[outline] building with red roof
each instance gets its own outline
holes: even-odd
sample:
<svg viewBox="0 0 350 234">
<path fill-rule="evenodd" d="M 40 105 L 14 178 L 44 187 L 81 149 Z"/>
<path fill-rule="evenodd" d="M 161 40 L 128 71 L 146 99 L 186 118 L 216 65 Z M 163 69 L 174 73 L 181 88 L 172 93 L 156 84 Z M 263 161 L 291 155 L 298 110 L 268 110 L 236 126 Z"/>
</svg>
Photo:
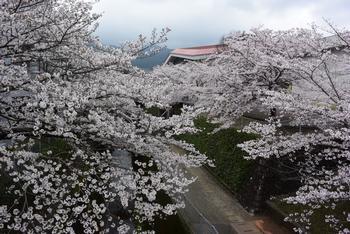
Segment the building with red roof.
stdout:
<svg viewBox="0 0 350 234">
<path fill-rule="evenodd" d="M 219 44 L 217 45 L 210 45 L 194 47 L 186 48 L 179 48 L 172 51 L 169 55 L 164 64 L 177 64 L 185 62 L 186 60 L 195 61 L 203 60 L 207 59 L 210 55 L 215 54 L 220 52 L 225 48 L 225 44 Z"/>
</svg>

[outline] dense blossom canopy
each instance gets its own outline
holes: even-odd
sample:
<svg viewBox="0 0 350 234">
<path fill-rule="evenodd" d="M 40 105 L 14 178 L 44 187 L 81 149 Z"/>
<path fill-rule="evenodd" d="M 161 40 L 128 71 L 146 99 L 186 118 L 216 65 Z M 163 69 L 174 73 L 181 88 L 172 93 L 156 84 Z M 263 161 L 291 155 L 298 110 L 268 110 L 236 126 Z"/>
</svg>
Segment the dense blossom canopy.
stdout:
<svg viewBox="0 0 350 234">
<path fill-rule="evenodd" d="M 244 128 L 244 131 L 257 134 L 258 138 L 238 145 L 250 155 L 246 159 L 256 159 L 267 168 L 269 160 L 280 162 L 290 161 L 291 168 L 297 175 L 302 185 L 293 197 L 285 198 L 286 202 L 305 205 L 305 213 L 291 216 L 290 220 L 301 224 L 300 232 L 306 232 L 310 225 L 310 216 L 314 210 L 322 207 L 339 208 L 350 200 L 350 131 L 349 127 L 350 119 L 350 36 L 349 32 L 336 29 L 333 25 L 329 24 L 326 32 L 315 26 L 310 29 L 294 29 L 286 31 L 276 31 L 260 28 L 245 32 L 237 32 L 224 37 L 225 49 L 219 53 L 200 63 L 189 61 L 181 65 L 169 65 L 157 68 L 154 72 L 154 77 L 162 77 L 164 83 L 169 82 L 172 86 L 165 90 L 169 97 L 172 93 L 174 103 L 179 99 L 178 94 L 185 96 L 190 94 L 196 96 L 192 99 L 195 108 L 206 114 L 211 119 L 221 122 L 223 127 L 228 127 L 245 113 L 256 110 L 263 112 L 266 119 L 265 123 L 253 122 Z M 332 214 L 327 214 L 324 219 L 339 233 L 350 233 L 345 224 L 350 222 L 349 210 L 343 210 L 342 214 L 336 217 Z"/>
<path fill-rule="evenodd" d="M 190 108 L 184 109 L 182 115 L 168 118 L 156 117 L 146 113 L 146 108 L 152 105 L 167 106 L 153 95 L 147 95 L 147 91 L 157 92 L 158 87 L 148 81 L 143 73 L 131 65 L 131 60 L 151 50 L 165 41 L 168 29 L 152 33 L 150 39 L 142 36 L 134 42 L 128 42 L 118 48 L 104 46 L 92 35 L 98 15 L 91 13 L 92 2 L 79 0 L 0 0 L 0 135 L 3 140 L 0 149 L 1 192 L 0 197 L 0 229 L 6 231 L 19 231 L 23 233 L 74 233 L 82 230 L 86 233 L 102 233 L 114 230 L 123 233 L 142 221 L 152 221 L 155 216 L 170 215 L 183 206 L 182 195 L 193 179 L 186 177 L 183 167 L 196 167 L 208 162 L 206 158 L 189 145 L 172 140 L 171 136 L 187 131 L 193 131 L 192 119 L 196 115 Z M 117 148 L 127 151 L 132 155 L 132 163 L 125 167 L 115 154 Z M 173 199 L 169 204 L 159 203 L 156 196 L 163 192 Z M 170 147 L 176 143 L 187 150 L 188 154 L 179 156 Z"/>
</svg>

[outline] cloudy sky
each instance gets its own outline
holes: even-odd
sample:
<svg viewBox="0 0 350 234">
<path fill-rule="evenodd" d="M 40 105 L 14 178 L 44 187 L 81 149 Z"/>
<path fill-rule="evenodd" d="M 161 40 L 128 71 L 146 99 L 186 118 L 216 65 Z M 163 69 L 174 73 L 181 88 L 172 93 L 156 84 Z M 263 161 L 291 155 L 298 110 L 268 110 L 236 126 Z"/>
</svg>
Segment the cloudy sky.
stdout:
<svg viewBox="0 0 350 234">
<path fill-rule="evenodd" d="M 96 33 L 102 38 L 103 42 L 110 44 L 117 45 L 126 40 L 133 40 L 141 33 L 146 35 L 150 33 L 153 28 L 159 28 L 168 27 L 173 30 L 169 34 L 169 39 L 167 44 L 169 48 L 187 47 L 199 45 L 218 43 L 222 36 L 234 30 L 248 30 L 252 27 L 256 27 L 262 25 L 269 28 L 278 29 L 286 29 L 294 27 L 307 27 L 313 22 L 322 22 L 323 18 L 329 19 L 338 26 L 343 27 L 350 27 L 350 0 L 101 0 L 95 6 L 95 11 L 104 13 L 100 22 L 100 26 Z"/>
</svg>

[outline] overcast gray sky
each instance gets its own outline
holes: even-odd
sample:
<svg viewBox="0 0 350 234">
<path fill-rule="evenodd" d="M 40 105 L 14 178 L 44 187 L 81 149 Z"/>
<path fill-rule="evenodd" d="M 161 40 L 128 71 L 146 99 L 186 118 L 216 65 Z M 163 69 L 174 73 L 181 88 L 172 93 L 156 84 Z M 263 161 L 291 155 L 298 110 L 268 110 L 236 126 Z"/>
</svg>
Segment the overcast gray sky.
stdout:
<svg viewBox="0 0 350 234">
<path fill-rule="evenodd" d="M 134 40 L 140 33 L 149 34 L 153 28 L 159 28 L 168 27 L 173 30 L 169 34 L 169 39 L 167 44 L 169 48 L 187 47 L 192 46 L 218 43 L 222 36 L 234 30 L 248 30 L 252 27 L 256 27 L 262 25 L 269 28 L 278 29 L 286 29 L 294 27 L 307 27 L 313 22 L 322 22 L 322 18 L 328 18 L 337 25 L 343 27 L 350 27 L 350 0 L 101 0 L 95 6 L 95 11 L 103 14 L 97 34 L 101 37 L 103 42 L 110 44 L 117 45 L 126 40 Z"/>
</svg>

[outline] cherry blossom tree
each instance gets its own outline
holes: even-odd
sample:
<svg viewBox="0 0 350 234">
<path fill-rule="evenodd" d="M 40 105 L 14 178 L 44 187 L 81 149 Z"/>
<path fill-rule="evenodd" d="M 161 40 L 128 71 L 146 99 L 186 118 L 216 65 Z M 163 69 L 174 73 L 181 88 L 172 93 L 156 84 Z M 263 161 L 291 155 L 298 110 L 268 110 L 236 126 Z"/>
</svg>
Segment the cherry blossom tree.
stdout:
<svg viewBox="0 0 350 234">
<path fill-rule="evenodd" d="M 329 23 L 330 31 L 334 36 L 326 37 L 311 31 L 316 37 L 307 37 L 299 43 L 294 44 L 300 46 L 304 52 L 302 57 L 292 61 L 290 70 L 294 77 L 292 90 L 271 91 L 265 92 L 266 96 L 261 99 L 265 108 L 277 108 L 280 112 L 277 118 L 269 120 L 268 124 L 251 123 L 244 131 L 255 133 L 262 137 L 258 139 L 244 143 L 240 146 L 248 152 L 251 159 L 262 158 L 271 158 L 279 160 L 285 158 L 291 161 L 300 178 L 302 185 L 294 195 L 285 199 L 287 203 L 300 204 L 305 207 L 304 211 L 298 214 L 292 214 L 287 220 L 298 223 L 300 228 L 295 230 L 303 233 L 308 231 L 311 224 L 310 218 L 317 209 L 326 208 L 330 210 L 324 217 L 326 222 L 339 233 L 349 233 L 349 212 L 344 205 L 350 201 L 349 193 L 349 133 L 349 71 L 349 32 L 336 29 Z M 284 116 L 291 120 L 289 124 L 300 130 L 292 132 L 284 131 L 281 120 Z M 342 210 L 342 214 L 335 214 L 334 209 Z M 310 49 L 305 49 L 303 45 L 308 45 Z"/>
<path fill-rule="evenodd" d="M 236 32 L 225 37 L 226 49 L 203 62 L 190 62 L 180 65 L 170 65 L 156 69 L 153 76 L 161 77 L 172 85 L 165 89 L 169 95 L 179 93 L 183 95 L 191 94 L 195 95 L 194 107 L 207 114 L 209 119 L 221 122 L 223 127 L 229 127 L 244 113 L 259 109 L 266 110 L 266 123 L 252 122 L 244 131 L 257 134 L 259 138 L 239 145 L 250 155 L 246 159 L 256 160 L 260 166 L 257 172 L 262 180 L 258 180 L 257 195 L 263 186 L 263 179 L 271 168 L 270 161 L 279 164 L 279 169 L 291 170 L 302 184 L 294 196 L 286 198 L 286 202 L 305 205 L 305 211 L 288 218 L 300 224 L 299 232 L 307 232 L 310 227 L 310 217 L 315 210 L 324 207 L 333 209 L 337 207 L 341 209 L 343 204 L 349 201 L 349 103 L 349 52 L 350 38 L 347 30 L 339 30 L 330 23 L 326 29 L 314 26 L 310 29 L 295 29 L 284 31 L 276 31 L 260 28 L 245 32 Z M 336 217 L 331 211 L 324 219 L 339 233 L 349 233 L 349 210 L 343 210 L 343 214 Z M 280 165 L 288 160 L 288 165 Z M 292 126 L 287 129 L 285 125 Z"/>
<path fill-rule="evenodd" d="M 171 215 L 179 208 L 184 206 L 182 195 L 194 179 L 186 176 L 183 167 L 197 167 L 209 162 L 206 157 L 187 144 L 173 140 L 171 136 L 188 131 L 194 131 L 192 120 L 196 114 L 190 107 L 184 108 L 181 116 L 173 116 L 167 119 L 145 113 L 145 107 L 154 105 L 166 106 L 168 101 L 155 98 L 159 88 L 140 71 L 131 65 L 131 60 L 156 48 L 166 40 L 167 28 L 158 33 L 154 31 L 149 39 L 141 35 L 135 42 L 128 42 L 117 48 L 103 46 L 93 34 L 99 15 L 91 13 L 92 2 L 77 0 L 0 0 L 0 135 L 5 143 L 0 148 L 0 168 L 2 188 L 0 198 L 0 228 L 4 231 L 18 231 L 24 233 L 72 233 L 82 231 L 88 233 L 116 231 L 123 233 L 145 221 L 153 221 L 155 216 Z M 132 166 L 125 167 L 113 156 L 116 148 L 130 152 L 133 156 Z M 159 203 L 157 197 L 160 192 L 172 197 L 172 202 L 168 204 Z M 171 145 L 179 145 L 187 150 L 188 154 L 180 156 L 172 150 Z M 144 91 L 152 89 L 151 96 Z"/>
<path fill-rule="evenodd" d="M 276 107 L 267 108 L 260 103 L 268 91 L 277 91 L 287 89 L 298 76 L 294 72 L 293 64 L 303 59 L 306 55 L 312 53 L 312 45 L 304 44 L 300 49 L 298 45 L 306 39 L 322 37 L 317 33 L 305 29 L 285 31 L 276 31 L 257 28 L 247 32 L 236 32 L 226 36 L 224 40 L 225 47 L 216 54 L 211 56 L 205 62 L 188 62 L 182 65 L 160 67 L 154 71 L 155 77 L 161 77 L 167 82 L 172 84 L 168 91 L 176 97 L 194 95 L 195 107 L 206 114 L 211 121 L 215 121 L 222 124 L 220 128 L 226 128 L 232 126 L 242 115 L 253 111 L 259 113 L 260 118 L 271 117 L 276 117 Z M 269 159 L 257 158 L 258 166 L 256 170 L 256 195 L 251 208 L 251 212 L 257 212 L 266 198 L 264 194 L 266 179 L 271 173 L 268 169 L 273 162 Z"/>
<path fill-rule="evenodd" d="M 201 63 L 188 61 L 188 62 L 179 66 L 168 65 L 157 68 L 154 72 L 154 77 L 161 77 L 173 86 L 168 88 L 170 89 L 169 93 L 182 93 L 182 95 L 191 94 L 197 97 L 196 106 L 205 108 L 206 113 L 211 117 L 222 123 L 227 127 L 232 125 L 232 123 L 244 113 L 254 110 L 260 105 L 259 99 L 264 95 L 264 90 L 277 90 L 286 89 L 295 78 L 293 73 L 291 73 L 293 62 L 303 57 L 312 49 L 311 46 L 304 45 L 305 48 L 300 48 L 295 44 L 310 36 L 317 37 L 319 34 L 313 35 L 311 31 L 305 30 L 276 31 L 258 28 L 252 29 L 250 33 L 244 32 L 237 32 L 227 35 L 224 39 L 224 48 Z M 267 115 L 274 114 L 272 109 Z"/>
</svg>

